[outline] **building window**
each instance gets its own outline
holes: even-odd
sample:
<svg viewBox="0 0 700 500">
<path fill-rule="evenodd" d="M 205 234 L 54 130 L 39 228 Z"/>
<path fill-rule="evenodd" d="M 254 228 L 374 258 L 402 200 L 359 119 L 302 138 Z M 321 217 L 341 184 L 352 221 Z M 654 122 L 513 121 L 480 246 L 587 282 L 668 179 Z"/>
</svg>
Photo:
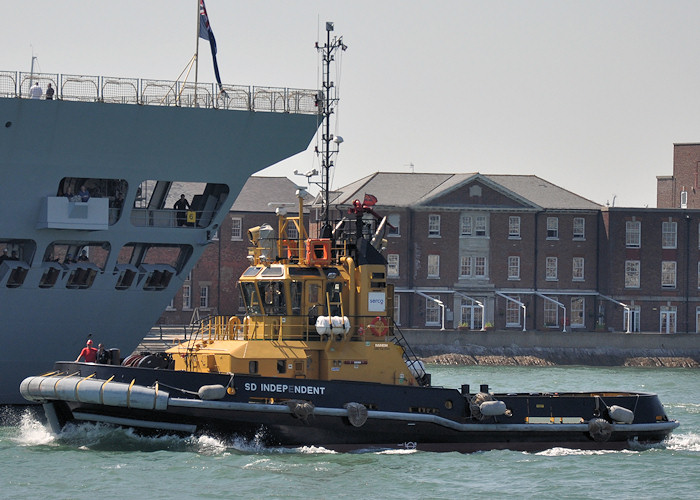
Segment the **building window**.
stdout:
<svg viewBox="0 0 700 500">
<path fill-rule="evenodd" d="M 641 221 L 626 221 L 626 248 L 641 248 Z"/>
<path fill-rule="evenodd" d="M 174 301 L 174 297 L 170 302 L 166 308 L 167 311 L 173 311 L 175 310 Z"/>
<path fill-rule="evenodd" d="M 677 222 L 665 221 L 662 224 L 662 248 L 667 249 L 675 249 L 677 245 Z"/>
<path fill-rule="evenodd" d="M 662 261 L 661 278 L 661 284 L 663 288 L 676 288 L 676 261 Z"/>
<path fill-rule="evenodd" d="M 556 281 L 558 278 L 558 271 L 557 267 L 558 265 L 558 261 L 557 257 L 546 257 L 546 261 L 545 266 L 546 272 L 545 276 L 546 280 L 551 281 Z"/>
<path fill-rule="evenodd" d="M 439 304 L 435 301 L 439 300 L 439 295 L 430 295 L 431 298 L 426 298 L 426 326 L 440 326 L 440 309 Z"/>
<path fill-rule="evenodd" d="M 676 328 L 677 310 L 676 306 L 660 306 L 660 333 L 676 333 Z"/>
<path fill-rule="evenodd" d="M 521 309 L 520 305 L 512 300 L 506 300 L 506 306 L 505 315 L 506 327 L 514 327 L 521 326 Z M 513 299 L 520 301 L 520 296 L 514 296 Z"/>
<path fill-rule="evenodd" d="M 460 259 L 460 274 L 459 272 L 460 277 L 470 277 L 472 273 L 472 256 L 462 256 Z"/>
<path fill-rule="evenodd" d="M 545 327 L 558 327 L 558 304 L 550 300 L 544 300 L 544 323 Z M 555 297 L 549 297 L 555 301 L 558 299 Z"/>
<path fill-rule="evenodd" d="M 440 260 L 440 256 L 435 254 L 430 254 L 432 255 L 428 255 L 428 278 L 439 278 L 440 270 L 440 265 L 439 267 Z"/>
<path fill-rule="evenodd" d="M 585 239 L 585 218 L 581 217 L 575 217 L 573 220 L 573 239 L 581 240 Z"/>
<path fill-rule="evenodd" d="M 474 226 L 476 236 L 487 236 L 487 229 L 486 216 L 479 215 L 475 217 L 475 228 Z"/>
<path fill-rule="evenodd" d="M 200 289 L 200 296 L 199 307 L 204 309 L 209 308 L 209 286 L 202 286 Z"/>
<path fill-rule="evenodd" d="M 571 300 L 570 319 L 570 323 L 572 327 L 585 327 L 585 319 L 584 315 L 585 309 L 585 302 L 584 297 L 572 297 Z"/>
<path fill-rule="evenodd" d="M 687 208 L 687 199 L 688 195 L 687 191 L 682 191 L 680 194 L 680 208 L 684 208 L 683 209 Z"/>
<path fill-rule="evenodd" d="M 214 232 L 211 239 L 214 241 L 220 240 L 219 239 L 219 229 L 221 228 L 217 228 Z"/>
<path fill-rule="evenodd" d="M 233 217 L 231 220 L 232 224 L 231 229 L 231 240 L 239 241 L 242 240 L 242 219 L 238 217 Z"/>
<path fill-rule="evenodd" d="M 640 261 L 634 260 L 632 261 L 625 261 L 625 288 L 640 288 Z"/>
<path fill-rule="evenodd" d="M 440 215 L 430 214 L 428 222 L 428 237 L 440 237 Z"/>
<path fill-rule="evenodd" d="M 520 256 L 508 256 L 508 280 L 520 280 Z"/>
<path fill-rule="evenodd" d="M 483 278 L 487 276 L 486 267 L 486 257 L 480 256 L 476 256 L 474 259 L 474 276 L 479 278 Z"/>
<path fill-rule="evenodd" d="M 472 236 L 472 217 L 468 215 L 462 215 L 460 218 L 460 236 Z"/>
<path fill-rule="evenodd" d="M 558 217 L 547 217 L 547 239 L 558 239 Z"/>
<path fill-rule="evenodd" d="M 698 289 L 700 289 L 700 262 L 698 262 Z"/>
<path fill-rule="evenodd" d="M 519 216 L 509 216 L 509 238 L 520 238 L 521 234 L 520 229 L 521 220 Z"/>
<path fill-rule="evenodd" d="M 182 289 L 182 304 L 183 310 L 191 310 L 191 286 L 189 285 L 184 285 Z"/>
<path fill-rule="evenodd" d="M 572 278 L 573 281 L 584 281 L 584 267 L 585 263 L 584 261 L 584 257 L 573 257 Z"/>
<path fill-rule="evenodd" d="M 399 254 L 387 254 L 387 271 L 388 277 L 394 277 L 394 278 L 399 276 Z"/>
<path fill-rule="evenodd" d="M 387 235 L 393 237 L 400 237 L 400 214 L 390 214 L 387 218 L 388 225 L 387 226 L 388 230 L 387 231 Z"/>
</svg>

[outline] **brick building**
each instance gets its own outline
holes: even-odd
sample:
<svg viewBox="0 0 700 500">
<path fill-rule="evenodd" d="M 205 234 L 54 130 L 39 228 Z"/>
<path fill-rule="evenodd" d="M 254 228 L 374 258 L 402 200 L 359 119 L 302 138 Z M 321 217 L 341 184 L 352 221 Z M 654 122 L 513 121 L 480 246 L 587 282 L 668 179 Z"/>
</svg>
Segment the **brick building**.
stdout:
<svg viewBox="0 0 700 500">
<path fill-rule="evenodd" d="M 700 210 L 690 208 L 695 201 L 683 179 L 692 179 L 700 157 L 700 145 L 675 145 L 673 182 L 668 183 L 659 178 L 659 201 L 669 186 L 681 186 L 666 198 L 679 200 L 682 187 L 688 192 L 686 209 L 675 206 L 652 209 L 605 207 L 533 175 L 374 173 L 333 192 L 331 201 L 337 218 L 345 216 L 353 201 L 372 193 L 378 200 L 376 211 L 390 223 L 386 238 L 389 278 L 396 290 L 395 319 L 402 327 L 475 329 L 550 330 L 700 332 Z M 196 314 L 242 314 L 235 282 L 247 265 L 247 228 L 265 223 L 275 226 L 274 208 L 282 204 L 296 207 L 296 185 L 286 178 L 251 177 L 203 257 L 161 318 L 162 323 L 187 325 Z M 306 219 L 313 224 L 320 210 Z"/>
<path fill-rule="evenodd" d="M 700 143 L 675 143 L 673 157 L 673 174 L 669 176 L 657 176 L 657 208 L 677 208 L 700 209 Z"/>
</svg>

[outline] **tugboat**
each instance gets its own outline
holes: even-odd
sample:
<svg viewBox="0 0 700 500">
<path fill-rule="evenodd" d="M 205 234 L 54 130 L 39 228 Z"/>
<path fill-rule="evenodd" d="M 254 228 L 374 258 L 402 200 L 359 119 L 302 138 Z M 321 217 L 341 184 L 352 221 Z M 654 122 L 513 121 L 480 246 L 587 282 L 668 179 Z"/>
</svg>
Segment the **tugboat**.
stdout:
<svg viewBox="0 0 700 500">
<path fill-rule="evenodd" d="M 466 384 L 457 389 L 434 387 L 422 362 L 413 353 L 393 319 L 393 285 L 387 282 L 387 263 L 382 253 L 387 220 L 375 211 L 377 200 L 371 195 L 354 202 L 349 214 L 337 221 L 330 218 L 329 173 L 340 141 L 330 133 L 329 123 L 335 99 L 328 69 L 336 49 L 346 49 L 341 38 L 331 40 L 332 23 L 328 23 L 323 55 L 325 74 L 319 105 L 323 106 L 322 189 L 324 216 L 315 237 L 309 236 L 304 219 L 304 191 L 300 189 L 297 215 L 289 215 L 284 208 L 277 209 L 277 229 L 265 224 L 248 230 L 250 265 L 238 280 L 246 311 L 245 317 L 211 317 L 192 338 L 158 355 L 126 357 L 121 364 L 116 349 L 109 364 L 57 361 L 52 372 L 24 379 L 19 390 L 27 400 L 42 403 L 51 429 L 58 433 L 67 422 L 86 421 L 133 427 L 144 432 L 239 436 L 272 447 L 318 446 L 337 451 L 392 449 L 465 452 L 496 449 L 537 451 L 553 447 L 589 449 L 621 449 L 665 440 L 679 424 L 668 418 L 656 394 L 608 391 L 577 393 L 492 393 L 485 384 L 475 392 Z M 295 240 L 284 235 L 299 234 Z"/>
</svg>

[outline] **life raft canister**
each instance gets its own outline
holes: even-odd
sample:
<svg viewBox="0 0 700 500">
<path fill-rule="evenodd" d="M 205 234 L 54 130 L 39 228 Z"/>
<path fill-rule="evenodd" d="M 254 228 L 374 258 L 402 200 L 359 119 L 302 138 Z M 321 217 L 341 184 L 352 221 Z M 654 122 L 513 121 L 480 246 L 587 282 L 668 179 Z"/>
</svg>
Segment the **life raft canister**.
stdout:
<svg viewBox="0 0 700 500">
<path fill-rule="evenodd" d="M 370 323 L 367 328 L 374 336 L 380 337 L 385 336 L 388 330 L 387 324 L 381 316 L 376 316 Z"/>
<path fill-rule="evenodd" d="M 331 261 L 331 241 L 327 238 L 320 238 L 316 239 L 307 239 L 306 260 L 309 265 L 328 265 Z"/>
</svg>

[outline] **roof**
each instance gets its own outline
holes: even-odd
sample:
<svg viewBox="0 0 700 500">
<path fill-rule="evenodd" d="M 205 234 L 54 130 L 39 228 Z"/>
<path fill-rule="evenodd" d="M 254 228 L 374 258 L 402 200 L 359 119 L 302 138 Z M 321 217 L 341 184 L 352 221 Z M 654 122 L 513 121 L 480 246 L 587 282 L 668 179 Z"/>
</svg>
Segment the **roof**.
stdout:
<svg viewBox="0 0 700 500">
<path fill-rule="evenodd" d="M 431 206 L 439 205 L 438 198 L 473 182 L 477 182 L 501 193 L 506 196 L 517 200 L 525 206 L 540 209 L 560 209 L 599 210 L 601 205 L 578 195 L 534 175 L 510 175 L 470 173 L 413 173 L 377 172 L 337 190 L 338 195 L 334 203 L 340 205 L 350 205 L 354 199 L 363 199 L 365 193 L 375 195 L 382 205 L 400 207 L 420 206 L 432 201 Z"/>
<path fill-rule="evenodd" d="M 273 177 L 251 176 L 247 181 L 235 201 L 231 209 L 232 211 L 245 212 L 274 212 L 276 208 L 282 205 L 288 206 L 291 212 L 297 212 L 298 202 L 296 193 L 299 188 L 296 184 L 286 177 Z M 305 196 L 305 204 L 310 203 L 313 198 L 308 192 Z"/>
</svg>

